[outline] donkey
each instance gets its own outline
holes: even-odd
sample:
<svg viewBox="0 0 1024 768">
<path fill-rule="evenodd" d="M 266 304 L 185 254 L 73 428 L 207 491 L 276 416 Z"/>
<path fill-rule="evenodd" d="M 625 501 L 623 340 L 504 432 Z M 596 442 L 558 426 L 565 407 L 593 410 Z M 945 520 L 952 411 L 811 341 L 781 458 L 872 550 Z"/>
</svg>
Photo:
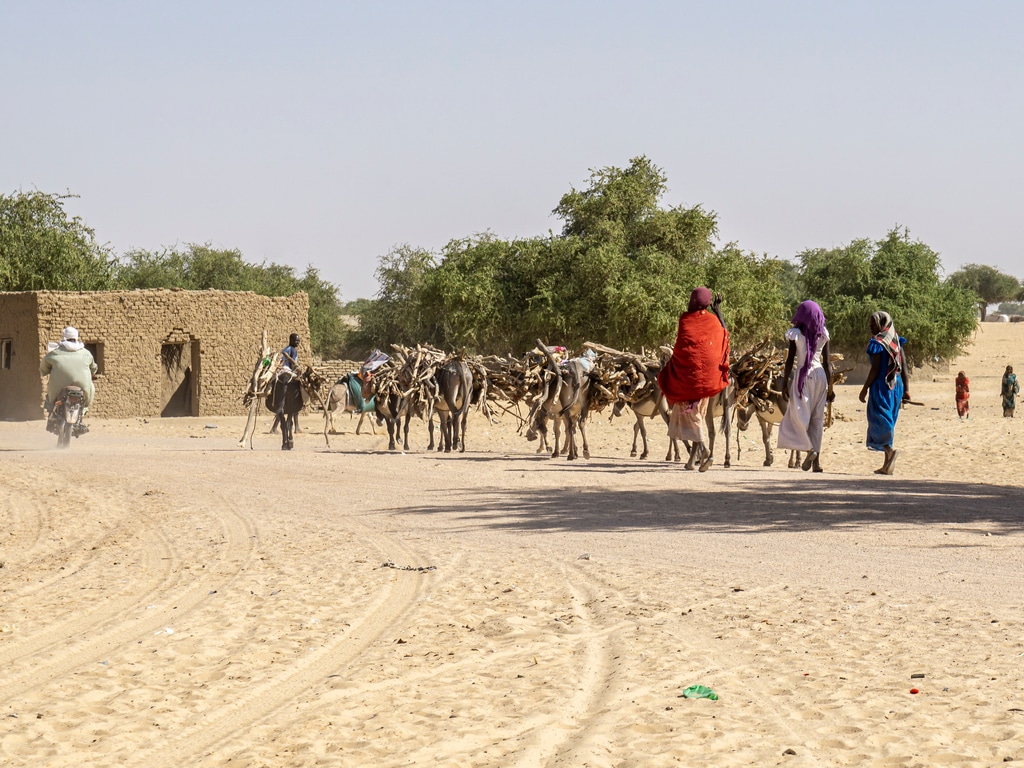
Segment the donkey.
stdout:
<svg viewBox="0 0 1024 768">
<path fill-rule="evenodd" d="M 454 448 L 461 452 L 465 452 L 465 435 L 467 418 L 473 395 L 473 375 L 468 364 L 461 360 L 452 360 L 436 372 L 434 379 L 436 386 L 436 399 L 434 406 L 439 418 L 439 435 L 437 443 L 437 451 L 449 452 Z M 428 420 L 428 430 L 430 438 L 428 450 L 433 450 L 435 444 L 433 420 L 431 416 Z"/>
<path fill-rule="evenodd" d="M 404 430 L 404 436 L 401 417 L 403 408 L 403 399 L 400 392 L 392 388 L 386 393 L 378 392 L 376 385 L 376 374 L 371 371 L 366 371 L 362 374 L 361 383 L 361 393 L 364 400 L 373 400 L 378 420 L 383 420 L 386 424 L 389 437 L 388 450 L 393 451 L 397 449 L 397 442 L 403 439 L 403 450 L 409 451 L 408 436 L 408 429 Z"/>
<path fill-rule="evenodd" d="M 588 414 L 590 381 L 588 373 L 579 359 L 570 360 L 563 365 L 559 365 L 552 352 L 538 339 L 538 348 L 543 349 L 548 358 L 549 364 L 543 391 L 531 410 L 527 420 L 546 445 L 547 420 L 551 419 L 554 424 L 554 442 L 551 456 L 556 459 L 560 454 L 560 433 L 563 422 L 566 430 L 566 460 L 576 460 L 579 455 L 576 443 L 576 431 L 578 426 L 581 437 L 584 459 L 590 458 L 586 435 L 585 425 Z M 526 437 L 531 440 L 529 432 Z"/>
<path fill-rule="evenodd" d="M 643 449 L 639 459 L 647 459 L 649 453 L 645 418 L 653 419 L 660 416 L 667 426 L 670 419 L 670 408 L 657 382 L 656 375 L 659 369 L 649 366 L 647 375 L 651 377 L 651 384 L 644 396 L 634 401 L 630 400 L 631 392 L 620 390 L 620 396 L 627 398 L 618 400 L 612 408 L 611 418 L 621 415 L 624 409 L 628 406 L 635 417 L 633 428 L 633 439 L 630 456 L 637 457 L 637 436 L 641 436 Z M 669 449 L 665 461 L 681 462 L 681 458 L 677 439 L 669 437 Z"/>
<path fill-rule="evenodd" d="M 786 402 L 782 396 L 781 389 L 776 387 L 777 378 L 769 380 L 767 386 L 756 385 L 743 404 L 736 407 L 737 428 L 741 431 L 746 431 L 751 419 L 756 416 L 760 427 L 765 453 L 764 467 L 773 466 L 774 457 L 771 442 L 773 428 L 781 422 L 786 410 Z M 787 466 L 792 469 L 801 465 L 801 452 L 791 450 Z"/>
<path fill-rule="evenodd" d="M 280 417 L 282 441 L 282 450 L 292 450 L 294 445 L 294 432 L 297 414 L 302 410 L 306 399 L 301 378 L 290 370 L 284 370 L 277 374 L 271 383 L 265 401 L 268 410 Z"/>
<path fill-rule="evenodd" d="M 374 411 L 374 403 L 363 399 L 361 395 L 362 383 L 357 373 L 349 373 L 337 380 L 329 392 L 324 410 L 325 426 L 325 432 L 332 434 L 338 434 L 334 424 L 334 413 L 339 410 L 346 413 L 354 414 L 358 413 L 360 417 L 354 434 L 359 435 L 361 426 L 368 413 Z M 376 434 L 373 417 L 370 422 L 372 433 Z"/>
</svg>

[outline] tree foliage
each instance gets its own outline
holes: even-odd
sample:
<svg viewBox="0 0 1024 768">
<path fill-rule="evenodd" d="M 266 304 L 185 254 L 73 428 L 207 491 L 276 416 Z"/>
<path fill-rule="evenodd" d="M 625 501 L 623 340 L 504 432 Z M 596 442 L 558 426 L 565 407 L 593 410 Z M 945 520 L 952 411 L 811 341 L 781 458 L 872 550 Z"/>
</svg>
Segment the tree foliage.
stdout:
<svg viewBox="0 0 1024 768">
<path fill-rule="evenodd" d="M 948 277 L 949 282 L 973 293 L 980 308 L 981 318 L 984 322 L 987 312 L 987 305 L 1018 298 L 1022 290 L 1022 285 L 1018 279 L 987 265 L 968 264 Z"/>
<path fill-rule="evenodd" d="M 779 334 L 785 326 L 782 294 L 777 276 L 782 268 L 780 262 L 743 253 L 733 245 L 716 250 L 717 217 L 698 206 L 663 209 L 658 203 L 665 190 L 665 176 L 646 157 L 637 157 L 625 169 L 607 168 L 592 172 L 588 187 L 564 194 L 554 212 L 564 223 L 560 234 L 506 241 L 488 233 L 449 242 L 435 260 L 431 254 L 404 246 L 383 257 L 377 275 L 382 291 L 362 315 L 359 337 L 367 347 L 422 341 L 445 347 L 519 355 L 539 338 L 577 348 L 587 339 L 622 348 L 653 348 L 673 341 L 679 314 L 685 310 L 691 290 L 702 283 L 725 295 L 724 311 L 737 344 Z"/>
<path fill-rule="evenodd" d="M 107 248 L 96 243 L 93 230 L 87 227 L 79 217 L 69 217 L 63 203 L 72 196 L 32 191 L 0 196 L 0 291 L 52 290 L 102 290 L 110 287 L 114 268 L 114 258 Z"/>
<path fill-rule="evenodd" d="M 827 318 L 833 347 L 850 354 L 862 352 L 868 340 L 870 315 L 877 310 L 887 311 L 893 318 L 898 332 L 908 339 L 907 353 L 912 362 L 919 364 L 934 357 L 950 358 L 963 351 L 976 326 L 976 317 L 973 294 L 952 283 L 941 281 L 939 256 L 923 242 L 911 240 L 907 230 L 894 229 L 881 241 L 861 239 L 839 248 L 810 250 L 801 254 L 804 288 L 821 306 Z"/>
</svg>

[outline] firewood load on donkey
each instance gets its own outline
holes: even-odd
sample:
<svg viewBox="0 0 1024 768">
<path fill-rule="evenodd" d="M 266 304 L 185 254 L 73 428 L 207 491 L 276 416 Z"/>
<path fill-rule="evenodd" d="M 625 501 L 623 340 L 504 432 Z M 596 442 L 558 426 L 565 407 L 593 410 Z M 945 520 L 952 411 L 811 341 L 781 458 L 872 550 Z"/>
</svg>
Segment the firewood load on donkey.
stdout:
<svg viewBox="0 0 1024 768">
<path fill-rule="evenodd" d="M 620 351 L 591 342 L 585 342 L 584 347 L 599 353 L 598 361 L 591 373 L 591 411 L 595 410 L 594 403 L 594 392 L 605 390 L 611 394 L 612 409 L 609 421 L 620 415 L 628 408 L 634 416 L 633 433 L 630 456 L 637 457 L 637 439 L 641 438 L 643 451 L 638 458 L 645 459 L 650 455 L 645 420 L 659 418 L 668 426 L 670 409 L 657 381 L 657 375 L 661 367 L 661 363 L 647 355 Z M 665 461 L 681 461 L 678 441 L 670 437 Z"/>
<path fill-rule="evenodd" d="M 403 405 L 402 391 L 398 381 L 398 370 L 389 356 L 377 349 L 361 367 L 360 376 L 362 387 L 362 397 L 366 400 L 373 399 L 377 416 L 384 421 L 387 427 L 389 439 L 388 450 L 396 450 L 398 441 L 403 439 L 401 418 Z M 404 436 L 403 450 L 409 451 L 407 430 Z"/>
<path fill-rule="evenodd" d="M 437 377 L 438 371 L 448 358 L 443 352 L 428 345 L 418 344 L 415 349 L 392 344 L 398 369 L 397 378 L 402 400 L 400 407 L 407 443 L 411 419 L 414 415 L 428 422 L 429 442 L 427 450 L 434 450 L 433 415 L 440 398 Z"/>
<path fill-rule="evenodd" d="M 760 428 L 766 457 L 762 466 L 769 467 L 773 465 L 774 457 L 771 442 L 773 430 L 782 420 L 786 411 L 787 403 L 781 392 L 784 386 L 783 359 L 773 346 L 768 356 L 758 356 L 763 348 L 759 345 L 739 359 L 733 367 L 741 384 L 736 406 L 736 421 L 738 430 L 745 431 L 751 419 L 756 415 Z M 830 378 L 833 387 L 843 383 L 852 368 L 838 368 L 837 363 L 843 362 L 844 356 L 840 353 L 830 353 Z M 789 451 L 788 468 L 802 468 L 801 451 Z M 831 402 L 826 405 L 824 428 L 831 427 L 836 413 Z M 747 357 L 755 359 L 756 364 L 751 365 Z"/>
<path fill-rule="evenodd" d="M 543 435 L 546 431 L 546 421 L 551 420 L 554 426 L 553 458 L 560 456 L 560 433 L 563 426 L 566 432 L 566 460 L 576 460 L 579 456 L 576 441 L 576 432 L 578 428 L 581 437 L 584 459 L 590 458 L 585 429 L 588 412 L 590 379 L 583 360 L 576 358 L 559 364 L 552 349 L 537 339 L 538 348 L 542 350 L 548 361 L 541 392 L 535 402 L 528 419 L 531 426 Z"/>
</svg>

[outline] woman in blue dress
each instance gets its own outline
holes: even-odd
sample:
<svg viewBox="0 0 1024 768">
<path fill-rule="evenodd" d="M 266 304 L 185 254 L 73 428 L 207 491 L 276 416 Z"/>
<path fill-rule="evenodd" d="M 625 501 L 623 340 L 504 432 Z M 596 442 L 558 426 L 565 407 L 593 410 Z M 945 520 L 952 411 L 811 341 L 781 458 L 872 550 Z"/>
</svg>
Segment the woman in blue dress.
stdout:
<svg viewBox="0 0 1024 768">
<path fill-rule="evenodd" d="M 866 443 L 868 449 L 885 452 L 885 460 L 881 468 L 874 470 L 876 474 L 892 475 L 898 452 L 893 448 L 896 423 L 902 403 L 910 400 L 907 366 L 902 347 L 907 340 L 898 336 L 894 328 L 891 316 L 882 310 L 872 314 L 870 323 L 872 336 L 866 351 L 871 360 L 871 368 L 859 396 L 860 402 L 867 402 L 867 415 L 868 425 Z"/>
</svg>

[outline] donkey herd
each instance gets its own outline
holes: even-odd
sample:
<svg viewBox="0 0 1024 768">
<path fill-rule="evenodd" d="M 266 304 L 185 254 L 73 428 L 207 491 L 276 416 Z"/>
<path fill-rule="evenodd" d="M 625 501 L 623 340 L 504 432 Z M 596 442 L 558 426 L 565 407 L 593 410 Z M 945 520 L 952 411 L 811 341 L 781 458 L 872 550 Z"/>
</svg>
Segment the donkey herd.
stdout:
<svg viewBox="0 0 1024 768">
<path fill-rule="evenodd" d="M 390 450 L 409 450 L 410 423 L 414 416 L 428 422 L 429 450 L 465 452 L 467 415 L 476 407 L 491 421 L 497 409 L 518 421 L 518 432 L 531 441 L 538 441 L 538 453 L 549 452 L 552 457 L 589 458 L 586 430 L 589 415 L 611 406 L 612 418 L 630 410 L 635 418 L 630 456 L 637 456 L 638 436 L 642 445 L 641 460 L 649 455 L 646 420 L 669 422 L 669 407 L 656 379 L 669 348 L 663 348 L 661 358 L 624 352 L 588 342 L 577 356 L 560 347 L 551 347 L 538 340 L 536 347 L 520 359 L 447 354 L 428 346 L 406 347 L 395 345 L 391 356 L 376 351 L 358 372 L 347 374 L 331 385 L 309 369 L 299 379 L 307 391 L 309 401 L 323 409 L 325 439 L 329 447 L 336 413 L 359 414 L 358 435 L 366 416 L 371 416 L 371 425 L 386 425 Z M 784 412 L 785 402 L 781 396 L 782 356 L 766 342 L 733 359 L 729 387 L 709 403 L 709 447 L 714 456 L 716 432 L 725 437 L 724 466 L 730 467 L 732 427 L 745 431 L 752 420 L 758 421 L 765 450 L 764 466 L 772 466 L 771 433 Z M 678 441 L 670 438 L 666 461 L 682 462 Z M 683 444 L 690 457 L 686 468 L 694 468 L 692 446 Z M 439 421 L 439 437 L 434 437 L 434 413 Z M 799 458 L 791 455 L 789 464 L 794 467 Z"/>
</svg>

